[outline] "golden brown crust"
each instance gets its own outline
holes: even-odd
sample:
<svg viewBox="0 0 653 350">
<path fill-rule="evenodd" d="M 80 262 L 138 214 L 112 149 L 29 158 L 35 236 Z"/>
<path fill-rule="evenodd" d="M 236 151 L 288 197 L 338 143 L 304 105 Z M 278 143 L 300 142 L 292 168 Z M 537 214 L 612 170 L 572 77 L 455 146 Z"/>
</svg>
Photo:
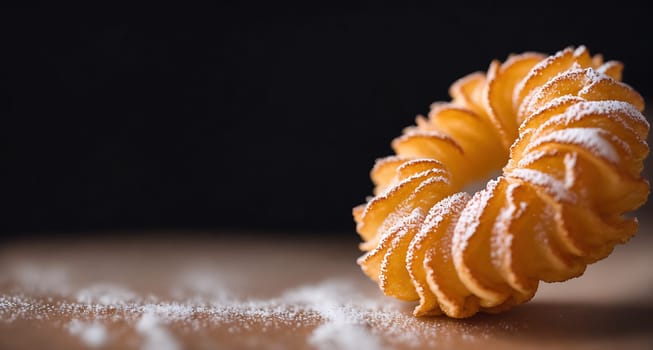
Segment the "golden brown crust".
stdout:
<svg viewBox="0 0 653 350">
<path fill-rule="evenodd" d="M 501 312 L 533 298 L 540 281 L 562 281 L 581 275 L 588 264 L 608 256 L 615 245 L 627 241 L 637 230 L 637 219 L 624 215 L 640 207 L 648 198 L 649 184 L 640 174 L 649 149 L 645 142 L 650 126 L 642 114 L 644 100 L 633 88 L 621 82 L 623 65 L 616 61 L 604 62 L 601 55 L 590 56 L 586 47 L 575 48 L 567 48 L 549 57 L 531 52 L 510 56 L 506 62 L 492 61 L 487 73 L 473 73 L 455 82 L 450 88 L 451 102 L 433 104 L 428 117 L 417 116 L 416 123 L 391 143 L 396 155 L 379 159 L 370 174 L 375 186 L 373 199 L 353 210 L 358 232 L 364 240 L 360 248 L 367 252 L 358 261 L 366 275 L 378 283 L 385 294 L 404 300 L 420 302 L 413 313 L 417 316 L 445 314 L 457 318 L 468 317 L 480 311 L 492 313 Z M 472 195 L 461 191 L 464 187 L 503 167 L 503 174 Z"/>
</svg>

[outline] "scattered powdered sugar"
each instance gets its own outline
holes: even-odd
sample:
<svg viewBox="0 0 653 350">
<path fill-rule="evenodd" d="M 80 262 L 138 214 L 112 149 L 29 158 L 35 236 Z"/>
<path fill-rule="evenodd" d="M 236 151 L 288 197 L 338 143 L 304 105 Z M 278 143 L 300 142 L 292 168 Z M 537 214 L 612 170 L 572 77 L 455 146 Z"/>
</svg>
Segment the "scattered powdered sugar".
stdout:
<svg viewBox="0 0 653 350">
<path fill-rule="evenodd" d="M 602 101 L 590 101 L 578 103 L 570 107 L 563 113 L 556 115 L 540 125 L 536 134 L 541 134 L 542 130 L 546 130 L 552 126 L 567 126 L 588 117 L 597 115 L 611 120 L 622 125 L 627 130 L 638 136 L 637 132 L 630 124 L 635 123 L 644 128 L 648 128 L 648 123 L 641 113 L 635 107 L 629 103 L 618 101 L 604 100 Z"/>
<path fill-rule="evenodd" d="M 493 228 L 493 233 L 491 236 L 492 249 L 490 251 L 491 258 L 495 266 L 501 266 L 501 259 L 506 255 L 507 255 L 512 244 L 513 235 L 510 232 L 509 227 L 511 222 L 519 218 L 523 213 L 524 207 L 520 206 L 519 211 L 515 203 L 514 190 L 519 187 L 519 183 L 510 183 L 507 188 L 506 191 L 507 206 L 504 205 L 500 210 L 496 221 Z"/>
<path fill-rule="evenodd" d="M 591 85 L 604 80 L 614 80 L 614 79 L 598 70 L 595 69 L 591 67 L 589 67 L 584 69 L 585 77 L 589 83 L 588 85 L 586 82 L 586 85 L 584 89 L 586 89 Z"/>
<path fill-rule="evenodd" d="M 358 324 L 348 322 L 345 317 L 345 320 L 330 321 L 317 327 L 311 334 L 307 342 L 320 350 L 340 349 L 343 350 L 385 349 L 379 338 L 372 335 L 362 326 Z"/>
<path fill-rule="evenodd" d="M 601 73 L 606 74 L 610 69 L 614 68 L 618 68 L 620 65 L 620 63 L 616 61 L 610 61 L 606 62 L 596 69 Z"/>
<path fill-rule="evenodd" d="M 434 169 L 426 172 L 427 178 L 415 189 L 414 193 L 418 193 L 425 188 L 427 188 L 431 185 L 438 183 L 449 184 L 449 181 L 447 177 L 436 175 L 438 174 L 442 174 L 443 171 L 439 169 Z"/>
<path fill-rule="evenodd" d="M 548 174 L 542 173 L 532 173 L 532 171 L 523 171 L 514 169 L 507 175 L 510 177 L 519 178 L 539 186 L 550 187 L 554 194 L 554 198 L 565 198 L 571 201 L 573 198 L 568 191 L 562 191 L 558 184 L 559 181 Z M 565 153 L 563 161 L 565 166 L 564 189 L 568 190 L 572 188 L 576 181 L 576 175 L 575 170 L 577 158 L 577 153 L 573 152 L 569 153 Z M 547 157 L 557 156 L 560 153 L 556 150 L 550 150 L 544 151 L 536 150 L 525 154 L 518 163 L 518 167 L 523 169 Z"/>
<path fill-rule="evenodd" d="M 562 57 L 569 55 L 571 52 L 571 48 L 566 48 L 566 49 L 559 51 L 555 54 L 544 59 L 537 63 L 529 72 L 515 87 L 513 94 L 513 105 L 518 106 L 519 98 L 525 89 L 534 85 L 534 81 L 541 77 L 542 77 L 542 72 L 553 65 L 556 62 L 560 61 Z"/>
<path fill-rule="evenodd" d="M 512 170 L 506 176 L 522 180 L 529 183 L 542 188 L 551 195 L 558 201 L 564 201 L 574 203 L 577 199 L 574 193 L 568 190 L 564 183 L 551 175 L 535 170 L 518 168 Z"/>
<path fill-rule="evenodd" d="M 503 178 L 500 178 L 489 181 L 485 189 L 476 193 L 467 203 L 465 207 L 461 212 L 460 217 L 456 224 L 452 241 L 453 243 L 452 251 L 457 252 L 462 252 L 465 248 L 469 239 L 476 231 L 480 223 L 480 218 L 485 209 L 488 205 L 490 200 L 494 195 L 498 184 Z M 455 254 L 454 258 L 459 258 L 459 254 Z"/>
<path fill-rule="evenodd" d="M 610 77 L 591 68 L 583 68 L 575 62 L 566 70 L 560 71 L 552 78 L 542 85 L 534 89 L 524 100 L 520 106 L 518 111 L 518 115 L 530 115 L 539 110 L 539 106 L 544 102 L 546 105 L 546 100 L 551 97 L 552 92 L 558 93 L 560 84 L 566 84 L 570 80 L 578 80 L 583 81 L 584 87 L 576 92 L 580 96 L 584 96 L 588 90 L 597 84 L 605 80 L 613 80 Z"/>
<path fill-rule="evenodd" d="M 217 274 L 199 273 L 190 277 L 177 279 L 184 287 L 175 286 L 172 290 L 184 290 L 180 294 L 170 293 L 184 299 L 177 300 L 159 296 L 144 297 L 123 285 L 105 282 L 78 288 L 70 283 L 70 292 L 55 298 L 17 293 L 0 293 L 0 322 L 12 322 L 19 320 L 43 321 L 63 320 L 61 326 L 89 347 L 106 346 L 109 339 L 117 340 L 126 332 L 135 332 L 139 337 L 134 345 L 142 349 L 181 349 L 184 338 L 209 329 L 213 332 L 226 332 L 226 337 L 242 335 L 244 339 L 253 334 L 259 335 L 282 330 L 305 329 L 305 343 L 318 349 L 381 349 L 394 346 L 413 347 L 423 344 L 434 346 L 447 341 L 454 331 L 456 341 L 461 341 L 460 331 L 466 335 L 465 341 L 477 340 L 477 335 L 469 335 L 464 325 L 442 333 L 438 324 L 414 318 L 400 302 L 377 296 L 373 297 L 350 279 L 328 279 L 321 282 L 292 288 L 273 298 L 265 299 L 239 298 L 229 292 Z M 43 289 L 58 290 L 59 281 Z M 256 342 L 244 347 L 261 347 Z"/>
<path fill-rule="evenodd" d="M 397 172 L 400 172 L 412 166 L 417 165 L 425 165 L 429 166 L 433 169 L 437 168 L 443 171 L 445 171 L 444 169 L 440 169 L 445 165 L 440 161 L 435 159 L 429 158 L 417 158 L 413 159 L 407 160 L 397 168 Z"/>
<path fill-rule="evenodd" d="M 584 117 L 585 115 L 596 114 L 610 116 L 614 114 L 624 115 L 632 121 L 648 127 L 649 123 L 640 111 L 634 106 L 628 102 L 616 100 L 601 100 L 597 101 L 586 101 L 575 104 L 568 108 L 565 114 L 566 114 L 567 118 L 575 118 L 579 119 Z M 623 119 L 619 118 L 620 121 L 625 122 Z"/>
<path fill-rule="evenodd" d="M 79 337 L 86 346 L 94 348 L 103 346 L 107 339 L 107 332 L 104 326 L 97 322 L 89 323 L 74 319 L 68 324 L 68 329 L 71 334 Z"/>
<path fill-rule="evenodd" d="M 575 58 L 582 56 L 583 54 L 587 53 L 587 48 L 583 45 L 581 45 L 575 49 L 573 54 Z"/>
<path fill-rule="evenodd" d="M 545 157 L 554 156 L 558 154 L 558 150 L 549 150 L 543 151 L 539 150 L 535 150 L 525 154 L 519 160 L 517 164 L 518 167 L 523 168 L 533 164 L 545 158 Z"/>
<path fill-rule="evenodd" d="M 565 172 L 565 180 L 564 185 L 566 189 L 571 189 L 576 181 L 576 175 L 575 170 L 577 159 L 577 153 L 567 153 L 564 158 Z"/>
<path fill-rule="evenodd" d="M 625 141 L 616 135 L 609 133 L 608 134 L 608 135 L 613 144 L 614 144 L 630 157 L 632 154 L 632 150 L 629 144 Z M 645 141 L 641 141 L 644 142 L 645 145 Z"/>
<path fill-rule="evenodd" d="M 541 119 L 543 115 L 547 115 L 551 113 L 562 113 L 564 107 L 571 105 L 575 103 L 584 102 L 585 100 L 577 96 L 571 95 L 564 95 L 559 97 L 554 98 L 546 103 L 524 119 L 520 126 L 519 125 L 520 134 L 522 134 L 527 130 L 531 128 L 534 120 Z M 536 125 L 541 125 L 538 123 L 533 123 Z"/>
<path fill-rule="evenodd" d="M 432 347 L 446 343 L 446 334 L 440 332 L 437 325 L 417 319 L 402 309 L 403 305 L 394 300 L 371 298 L 355 289 L 352 284 L 344 280 L 328 280 L 318 284 L 297 288 L 284 294 L 281 299 L 294 304 L 300 305 L 317 313 L 324 320 L 322 324 L 313 330 L 309 337 L 309 343 L 319 349 L 383 349 L 399 343 L 404 346 L 414 347 L 420 344 L 426 344 Z M 393 344 L 388 344 L 388 339 Z"/>
<path fill-rule="evenodd" d="M 307 342 L 319 349 L 342 349 L 346 350 L 353 349 L 383 349 L 383 344 L 380 338 L 370 332 L 367 328 L 368 324 L 363 313 L 356 311 L 355 305 L 376 309 L 377 305 L 359 297 L 358 293 L 342 282 L 335 281 L 317 286 L 303 287 L 285 294 L 282 298 L 287 301 L 302 305 L 317 312 L 324 318 L 325 322 L 313 330 Z"/>
<path fill-rule="evenodd" d="M 143 336 L 143 343 L 141 347 L 142 350 L 177 350 L 181 348 L 173 336 L 162 326 L 159 318 L 154 313 L 146 312 L 138 322 L 135 329 Z"/>
<path fill-rule="evenodd" d="M 441 200 L 432 207 L 430 209 L 419 232 L 410 244 L 412 246 L 422 241 L 430 232 L 434 228 L 440 225 L 440 223 L 445 219 L 443 215 L 447 215 L 452 211 L 458 212 L 462 210 L 470 198 L 469 194 L 465 192 L 458 192 Z M 409 248 L 410 252 L 413 248 Z"/>
<path fill-rule="evenodd" d="M 416 261 L 415 252 L 424 248 L 423 244 L 428 236 L 440 230 L 447 230 L 453 225 L 455 225 L 455 220 L 450 219 L 449 226 L 443 229 L 440 226 L 447 216 L 451 219 L 452 213 L 459 213 L 470 199 L 470 195 L 465 192 L 458 192 L 441 200 L 435 205 L 431 207 L 419 231 L 410 242 L 407 250 L 406 261 L 408 272 L 412 280 L 418 283 L 415 287 L 421 296 L 425 287 L 424 282 L 414 276 L 414 264 L 424 264 L 424 261 Z"/>
<path fill-rule="evenodd" d="M 409 187 L 414 185 L 416 187 L 418 184 L 417 182 L 425 179 L 431 175 L 438 175 L 439 173 L 438 169 L 433 169 L 414 174 L 392 186 L 388 186 L 384 191 L 370 201 L 366 206 L 361 217 L 364 218 L 370 214 L 378 203 L 385 201 L 394 196 L 406 190 L 411 190 L 415 187 Z M 363 226 L 366 221 L 362 219 L 361 223 Z"/>
<path fill-rule="evenodd" d="M 422 224 L 423 223 L 425 214 L 421 208 L 417 207 L 411 213 L 408 217 L 404 220 L 405 224 L 400 231 L 396 234 L 389 247 L 387 252 L 382 261 L 380 268 L 379 279 L 380 285 L 383 289 L 387 284 L 387 272 L 391 263 L 389 257 L 393 255 L 407 235 L 418 231 Z"/>
<path fill-rule="evenodd" d="M 582 89 L 578 92 L 578 96 L 584 97 L 589 93 L 595 88 L 596 88 L 599 83 L 607 81 L 611 81 L 617 85 L 630 88 L 626 84 L 619 82 L 614 81 L 614 79 L 598 70 L 591 68 L 587 68 L 585 71 L 585 76 L 587 81 Z"/>
<path fill-rule="evenodd" d="M 439 183 L 448 184 L 448 178 L 441 175 L 443 170 L 435 168 L 412 175 L 393 186 L 389 186 L 384 192 L 371 200 L 366 206 L 361 217 L 361 221 L 358 228 L 359 232 L 370 231 L 376 235 L 376 232 L 387 233 L 392 227 L 396 226 L 406 213 L 401 206 L 395 208 L 390 206 L 386 206 L 387 208 L 378 209 L 377 206 L 383 206 L 384 202 L 395 196 L 399 197 L 413 195 L 410 199 L 415 200 L 414 194 L 418 193 L 429 186 Z M 384 220 L 377 220 L 376 226 L 370 225 L 365 218 L 371 215 L 379 214 L 383 212 Z M 376 238 L 372 235 L 368 240 Z M 380 239 L 383 237 L 378 237 L 375 239 Z"/>
<path fill-rule="evenodd" d="M 608 134 L 605 130 L 598 128 L 568 128 L 557 130 L 537 138 L 527 147 L 526 152 L 543 144 L 552 142 L 556 143 L 571 144 L 576 145 L 596 154 L 601 157 L 615 164 L 619 162 L 619 155 L 612 145 L 601 136 Z"/>
</svg>

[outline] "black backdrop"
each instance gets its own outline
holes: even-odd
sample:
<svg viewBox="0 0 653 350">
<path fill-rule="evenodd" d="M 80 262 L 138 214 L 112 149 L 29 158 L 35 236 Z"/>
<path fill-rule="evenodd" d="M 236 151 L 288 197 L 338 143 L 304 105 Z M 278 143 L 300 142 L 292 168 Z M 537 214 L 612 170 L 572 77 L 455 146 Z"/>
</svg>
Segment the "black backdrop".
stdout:
<svg viewBox="0 0 653 350">
<path fill-rule="evenodd" d="M 376 5 L 357 5 L 338 9 L 276 8 L 252 4 L 208 8 L 90 9 L 68 8 L 4 9 L 1 16 L 2 62 L 0 73 L 3 152 L 2 201 L 6 204 L 1 217 L 4 234 L 154 229 L 209 229 L 353 231 L 350 209 L 372 191 L 368 173 L 375 158 L 391 153 L 389 142 L 420 113 L 425 113 L 432 101 L 448 99 L 447 88 L 456 78 L 473 71 L 486 69 L 491 59 L 526 50 L 552 53 L 569 45 L 586 44 L 591 51 L 626 63 L 625 80 L 647 96 L 653 96 L 652 72 L 653 52 L 649 13 L 645 7 L 620 3 L 582 7 L 531 5 L 527 8 L 440 5 L 429 8 L 380 8 Z"/>
</svg>

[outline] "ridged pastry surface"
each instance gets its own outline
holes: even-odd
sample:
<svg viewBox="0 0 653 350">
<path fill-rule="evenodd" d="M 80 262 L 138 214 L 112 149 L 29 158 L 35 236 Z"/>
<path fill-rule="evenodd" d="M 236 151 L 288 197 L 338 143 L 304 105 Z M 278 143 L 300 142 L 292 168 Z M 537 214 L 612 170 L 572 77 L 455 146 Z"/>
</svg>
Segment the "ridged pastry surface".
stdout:
<svg viewBox="0 0 653 350">
<path fill-rule="evenodd" d="M 457 318 L 468 317 L 478 312 L 501 312 L 533 298 L 540 281 L 563 281 L 582 275 L 587 265 L 608 256 L 616 244 L 625 242 L 637 232 L 637 219 L 628 214 L 641 206 L 648 198 L 649 184 L 641 175 L 644 160 L 649 150 L 646 141 L 650 126 L 642 114 L 644 100 L 633 88 L 621 82 L 623 64 L 616 61 L 604 62 L 601 55 L 591 56 L 587 49 L 582 47 L 565 49 L 549 57 L 538 53 L 511 55 L 505 62 L 493 61 L 485 73 L 473 73 L 455 82 L 450 88 L 451 102 L 433 103 L 428 116 L 417 116 L 416 125 L 407 128 L 392 143 L 395 155 L 378 160 L 371 172 L 375 197 L 353 210 L 357 230 L 363 241 L 359 247 L 366 253 L 357 260 L 364 273 L 377 283 L 385 294 L 402 300 L 419 302 L 413 313 L 417 316 L 445 314 Z M 501 172 L 477 193 L 467 193 L 465 187 Z"/>
</svg>

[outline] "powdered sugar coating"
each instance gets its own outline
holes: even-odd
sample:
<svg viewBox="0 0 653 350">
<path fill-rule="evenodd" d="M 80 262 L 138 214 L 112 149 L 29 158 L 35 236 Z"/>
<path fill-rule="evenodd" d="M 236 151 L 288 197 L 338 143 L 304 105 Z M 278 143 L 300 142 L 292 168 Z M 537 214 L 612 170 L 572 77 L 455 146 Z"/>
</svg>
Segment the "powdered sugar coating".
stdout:
<svg viewBox="0 0 653 350">
<path fill-rule="evenodd" d="M 507 176 L 521 180 L 541 188 L 551 195 L 558 201 L 574 202 L 576 201 L 576 197 L 574 193 L 569 191 L 565 183 L 546 173 L 531 169 L 525 169 L 521 168 L 512 170 Z"/>
<path fill-rule="evenodd" d="M 480 223 L 480 215 L 487 206 L 490 199 L 494 196 L 494 192 L 499 180 L 491 180 L 485 189 L 476 193 L 470 200 L 461 212 L 460 217 L 457 223 L 453 240 L 453 250 L 457 252 L 463 251 L 469 239 L 474 233 Z"/>
<path fill-rule="evenodd" d="M 571 106 L 563 113 L 555 116 L 549 119 L 540 126 L 539 129 L 545 129 L 554 126 L 559 126 L 568 125 L 590 116 L 598 116 L 612 120 L 622 125 L 623 127 L 636 134 L 637 130 L 633 128 L 632 124 L 636 124 L 639 128 L 649 129 L 649 124 L 640 111 L 638 111 L 632 104 L 621 101 L 604 100 L 600 101 L 588 101 L 577 103 Z"/>
<path fill-rule="evenodd" d="M 618 153 L 609 141 L 604 138 L 612 136 L 602 129 L 596 128 L 567 128 L 565 129 L 557 130 L 533 140 L 526 149 L 526 152 L 547 143 L 554 143 L 576 145 L 609 161 L 616 164 L 620 159 Z"/>
</svg>

